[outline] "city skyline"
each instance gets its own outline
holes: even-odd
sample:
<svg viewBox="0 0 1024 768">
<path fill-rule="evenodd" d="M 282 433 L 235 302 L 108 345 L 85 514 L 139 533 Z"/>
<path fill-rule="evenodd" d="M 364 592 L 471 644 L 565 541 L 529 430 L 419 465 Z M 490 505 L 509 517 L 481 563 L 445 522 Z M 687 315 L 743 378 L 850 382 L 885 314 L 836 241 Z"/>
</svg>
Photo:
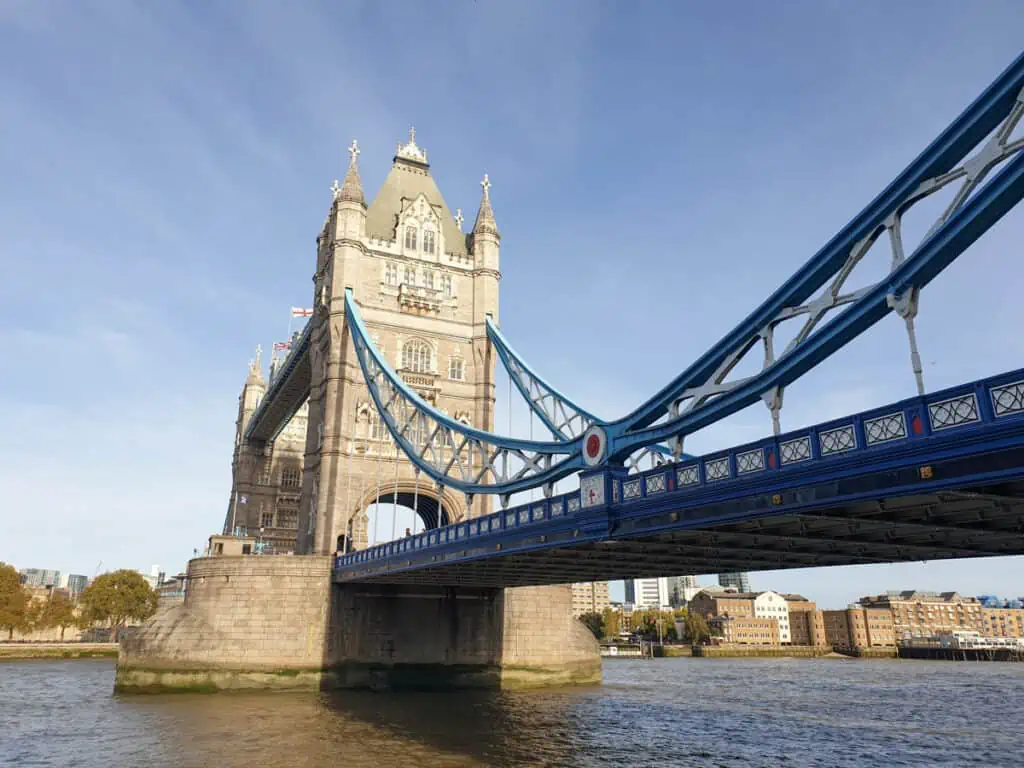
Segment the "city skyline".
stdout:
<svg viewBox="0 0 1024 768">
<path fill-rule="evenodd" d="M 0 10 L 0 79 L 10 96 L 0 107 L 10 139 L 0 151 L 7 186 L 0 193 L 0 221 L 8 236 L 0 298 L 0 327 L 27 376 L 0 381 L 0 405 L 17 440 L 0 448 L 0 482 L 13 489 L 11 506 L 33 512 L 13 517 L 0 559 L 33 565 L 63 563 L 71 573 L 92 574 L 96 562 L 132 562 L 143 549 L 176 571 L 221 523 L 230 485 L 231 440 L 238 392 L 253 346 L 285 339 L 289 307 L 309 305 L 315 236 L 352 137 L 359 138 L 364 186 L 371 195 L 382 183 L 395 143 L 415 123 L 450 205 L 472 211 L 481 173 L 489 173 L 503 241 L 502 323 L 530 362 L 585 407 L 609 417 L 626 412 L 733 326 L 857 211 L 1019 52 L 1020 4 L 995 2 L 974 8 L 946 1 L 927 14 L 879 3 L 849 9 L 811 5 L 767 11 L 751 3 L 737 25 L 735 9 L 614 9 L 470 4 L 443 23 L 422 9 L 348 9 L 313 3 L 287 14 L 258 2 L 244 12 L 220 2 L 194 12 L 178 7 L 76 4 L 55 15 L 35 3 Z M 1024 236 L 1022 217 L 1012 214 L 924 293 L 918 325 L 928 390 L 1020 366 L 1024 359 L 1014 249 Z M 905 337 L 888 320 L 789 390 L 781 417 L 786 430 L 913 394 Z M 840 606 L 851 593 L 957 585 L 966 594 L 1020 593 L 1022 558 L 751 573 L 752 586 L 816 594 L 819 602 Z M 699 453 L 769 435 L 768 409 L 758 406 L 687 439 L 687 451 Z M 525 437 L 530 427 L 519 405 L 511 420 L 500 393 L 496 423 Z M 629 61 L 607 54 L 622 35 L 648 40 Z M 424 31 L 399 45 L 383 42 L 398 22 Z M 668 355 L 649 329 L 682 328 Z M 431 88 L 407 88 L 409 71 L 435 72 Z M 38 287 L 61 299 L 39 310 Z M 941 58 L 934 55 L 935 41 L 950 41 Z M 619 311 L 595 311 L 612 297 Z M 825 45 L 820 28 L 838 30 Z"/>
</svg>

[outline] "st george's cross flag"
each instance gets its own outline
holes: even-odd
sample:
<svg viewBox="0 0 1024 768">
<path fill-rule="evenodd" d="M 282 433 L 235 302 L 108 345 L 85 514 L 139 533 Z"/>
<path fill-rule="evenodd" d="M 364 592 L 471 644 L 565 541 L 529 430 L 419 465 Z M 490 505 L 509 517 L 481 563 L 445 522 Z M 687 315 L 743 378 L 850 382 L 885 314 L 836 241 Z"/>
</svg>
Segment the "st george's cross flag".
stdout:
<svg viewBox="0 0 1024 768">
<path fill-rule="evenodd" d="M 313 315 L 314 311 L 313 309 L 309 309 L 292 307 L 291 310 L 291 315 L 293 318 L 300 317 L 309 317 Z"/>
</svg>

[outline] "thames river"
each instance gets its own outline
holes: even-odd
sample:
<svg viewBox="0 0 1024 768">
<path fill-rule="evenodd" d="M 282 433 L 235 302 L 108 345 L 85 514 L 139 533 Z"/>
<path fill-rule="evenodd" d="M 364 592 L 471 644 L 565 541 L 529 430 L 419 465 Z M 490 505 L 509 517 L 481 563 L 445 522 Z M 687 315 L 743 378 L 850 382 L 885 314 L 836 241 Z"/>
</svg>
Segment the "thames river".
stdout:
<svg viewBox="0 0 1024 768">
<path fill-rule="evenodd" d="M 1024 664 L 778 659 L 606 660 L 603 686 L 526 692 L 383 695 L 370 693 L 112 696 L 113 660 L 0 663 L 0 766 L 193 767 L 362 766 L 659 766 L 1007 766 L 1024 764 Z"/>
</svg>

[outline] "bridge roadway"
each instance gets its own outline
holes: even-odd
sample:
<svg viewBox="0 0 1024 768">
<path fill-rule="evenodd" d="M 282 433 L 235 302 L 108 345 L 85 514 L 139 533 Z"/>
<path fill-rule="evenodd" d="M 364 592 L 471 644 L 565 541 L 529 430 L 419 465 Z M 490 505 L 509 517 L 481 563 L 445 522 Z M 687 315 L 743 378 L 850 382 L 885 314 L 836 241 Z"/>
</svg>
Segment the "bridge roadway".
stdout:
<svg viewBox="0 0 1024 768">
<path fill-rule="evenodd" d="M 281 432 L 310 395 L 312 375 L 310 357 L 310 347 L 312 322 L 308 322 L 302 332 L 293 341 L 291 350 L 281 365 L 246 427 L 245 440 L 259 443 L 271 441 Z"/>
<path fill-rule="evenodd" d="M 335 558 L 335 582 L 508 587 L 690 573 L 694 574 L 1024 554 L 1024 370 L 1019 370 L 731 449 L 634 475 L 608 468 L 582 475 L 580 489 Z"/>
</svg>

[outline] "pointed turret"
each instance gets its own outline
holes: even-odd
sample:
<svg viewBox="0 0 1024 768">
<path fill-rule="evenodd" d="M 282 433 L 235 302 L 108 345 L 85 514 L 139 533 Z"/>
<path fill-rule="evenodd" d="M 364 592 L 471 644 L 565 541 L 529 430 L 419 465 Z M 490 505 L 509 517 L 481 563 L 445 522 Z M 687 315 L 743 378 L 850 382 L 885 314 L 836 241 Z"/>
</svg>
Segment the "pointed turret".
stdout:
<svg viewBox="0 0 1024 768">
<path fill-rule="evenodd" d="M 474 264 L 474 299 L 482 324 L 484 315 L 490 314 L 496 323 L 498 319 L 498 283 L 500 279 L 500 236 L 490 200 L 491 181 L 486 173 L 481 181 L 482 197 L 480 205 L 470 237 Z M 480 330 L 479 336 L 485 335 L 485 331 Z"/>
<path fill-rule="evenodd" d="M 346 238 L 358 239 L 364 236 L 367 207 L 358 170 L 357 159 L 360 152 L 357 142 L 355 138 L 348 149 L 350 161 L 342 186 L 336 180 L 331 188 L 333 198 L 327 231 L 332 233 L 332 239 Z"/>
<path fill-rule="evenodd" d="M 357 159 L 360 152 L 355 138 L 348 150 L 350 157 L 350 163 L 342 186 L 338 189 L 336 181 L 333 189 L 335 200 L 355 202 L 365 207 L 366 203 L 358 170 Z"/>
<path fill-rule="evenodd" d="M 262 349 L 260 345 L 257 345 L 254 358 L 250 360 L 248 375 L 246 381 L 246 385 L 254 385 L 266 386 L 266 381 L 263 376 L 261 363 Z"/>
<path fill-rule="evenodd" d="M 500 234 L 497 227 L 489 195 L 489 190 L 491 186 L 488 175 L 486 173 L 481 181 L 482 193 L 482 198 L 479 210 L 472 231 L 475 236 L 484 233 L 491 234 L 500 238 Z"/>
</svg>

